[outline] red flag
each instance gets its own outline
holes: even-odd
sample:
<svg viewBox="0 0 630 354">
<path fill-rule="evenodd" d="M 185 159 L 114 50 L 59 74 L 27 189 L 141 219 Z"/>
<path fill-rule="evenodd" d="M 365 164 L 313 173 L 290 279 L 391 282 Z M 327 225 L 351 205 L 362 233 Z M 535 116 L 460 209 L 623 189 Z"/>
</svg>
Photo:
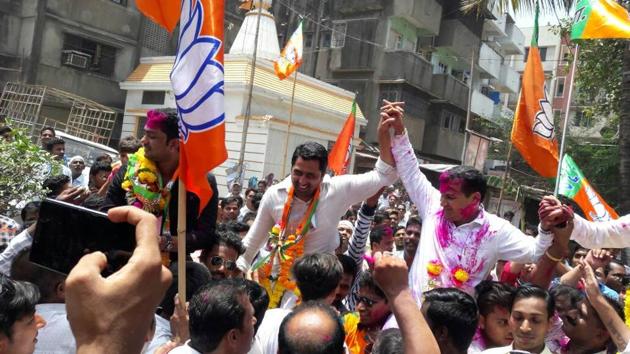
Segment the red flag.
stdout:
<svg viewBox="0 0 630 354">
<path fill-rule="evenodd" d="M 345 123 L 328 157 L 328 167 L 337 175 L 341 175 L 347 173 L 347 168 L 349 164 L 352 145 L 352 139 L 354 135 L 356 115 L 356 101 L 353 101 L 352 110 Z"/>
<path fill-rule="evenodd" d="M 136 5 L 139 11 L 156 23 L 164 27 L 167 31 L 172 32 L 176 25 L 179 19 L 180 9 L 180 1 L 174 0 L 136 0 Z"/>
<path fill-rule="evenodd" d="M 195 193 L 200 199 L 200 213 L 213 194 L 207 180 L 207 173 L 227 159 L 227 152 L 225 144 L 224 105 L 223 31 L 224 0 L 184 0 L 182 3 L 178 52 L 171 74 L 171 79 L 180 121 L 180 146 L 179 179 L 186 185 L 186 190 Z"/>
</svg>

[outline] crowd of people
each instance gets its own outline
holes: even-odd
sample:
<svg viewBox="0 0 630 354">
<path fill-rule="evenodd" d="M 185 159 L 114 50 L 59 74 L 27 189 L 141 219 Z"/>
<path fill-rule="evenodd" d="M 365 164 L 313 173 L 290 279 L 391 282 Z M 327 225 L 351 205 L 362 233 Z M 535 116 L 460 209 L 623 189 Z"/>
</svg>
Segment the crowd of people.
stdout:
<svg viewBox="0 0 630 354">
<path fill-rule="evenodd" d="M 39 137 L 43 148 L 64 166 L 62 173 L 46 178 L 47 197 L 108 213 L 109 220 L 136 225 L 136 248 L 128 263 L 107 278 L 101 275 L 108 262 L 103 252 L 85 255 L 67 276 L 28 261 L 37 223 L 40 201 L 26 201 L 18 222 L 0 215 L 0 354 L 7 353 L 296 353 L 304 354 L 465 353 L 630 353 L 630 328 L 624 322 L 630 306 L 625 306 L 628 268 L 619 258 L 619 250 L 630 245 L 630 220 L 628 215 L 612 222 L 590 223 L 551 195 L 540 202 L 538 227 L 525 233 L 510 223 L 513 213 L 500 217 L 483 208 L 488 186 L 481 172 L 469 167 L 457 166 L 441 174 L 437 188 L 422 174 L 403 123 L 404 103 L 384 101 L 378 132 L 380 155 L 372 171 L 357 175 L 327 176 L 327 150 L 314 141 L 299 145 L 292 154 L 290 175 L 279 181 L 268 179 L 230 182 L 228 194 L 220 195 L 214 175 L 207 174 L 213 196 L 205 206 L 194 193 L 186 192 L 186 250 L 178 250 L 177 218 L 179 147 L 178 116 L 173 110 L 150 111 L 141 140 L 125 137 L 120 144 L 120 162 L 103 155 L 87 166 L 85 156 L 65 157 L 64 144 L 52 128 L 43 128 Z M 186 267 L 186 302 L 180 300 L 176 280 L 179 267 Z M 186 253 L 186 264 L 178 264 L 177 251 Z M 9 141 L 11 129 L 2 128 L 0 132 Z"/>
</svg>

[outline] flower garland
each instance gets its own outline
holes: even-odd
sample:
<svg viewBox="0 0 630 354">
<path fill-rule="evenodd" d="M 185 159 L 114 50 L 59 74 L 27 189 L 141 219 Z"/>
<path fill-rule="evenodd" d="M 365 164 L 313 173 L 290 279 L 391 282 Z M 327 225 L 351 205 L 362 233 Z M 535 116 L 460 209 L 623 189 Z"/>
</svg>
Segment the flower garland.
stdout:
<svg viewBox="0 0 630 354">
<path fill-rule="evenodd" d="M 624 306 L 625 322 L 627 326 L 630 326 L 630 289 L 626 289 L 625 297 L 624 302 Z"/>
<path fill-rule="evenodd" d="M 258 261 L 252 268 L 254 271 L 258 270 L 260 284 L 267 290 L 270 300 L 268 308 L 271 309 L 279 306 L 285 291 L 291 291 L 300 297 L 299 290 L 291 276 L 290 272 L 294 261 L 302 256 L 304 252 L 304 238 L 310 227 L 311 221 L 317 207 L 319 200 L 320 189 L 318 189 L 313 197 L 303 218 L 299 224 L 294 234 L 286 235 L 288 222 L 294 196 L 294 188 L 290 187 L 287 199 L 284 206 L 282 218 L 279 225 L 275 225 L 269 233 L 272 250 L 269 255 Z M 274 265 L 280 266 L 277 276 L 273 276 Z"/>
<path fill-rule="evenodd" d="M 163 187 L 163 182 L 155 163 L 149 159 L 145 157 L 144 148 L 140 148 L 137 152 L 129 156 L 126 172 L 122 183 L 122 187 L 126 192 L 127 204 L 132 205 L 158 216 L 162 213 L 167 203 L 170 196 L 169 190 Z"/>
<path fill-rule="evenodd" d="M 433 288 L 439 286 L 439 279 L 444 269 L 444 265 L 438 260 L 431 260 L 427 265 L 427 272 L 430 278 L 430 287 Z M 457 266 L 450 271 L 450 279 L 453 285 L 460 287 L 467 283 L 470 278 L 469 272 L 460 266 Z"/>
</svg>

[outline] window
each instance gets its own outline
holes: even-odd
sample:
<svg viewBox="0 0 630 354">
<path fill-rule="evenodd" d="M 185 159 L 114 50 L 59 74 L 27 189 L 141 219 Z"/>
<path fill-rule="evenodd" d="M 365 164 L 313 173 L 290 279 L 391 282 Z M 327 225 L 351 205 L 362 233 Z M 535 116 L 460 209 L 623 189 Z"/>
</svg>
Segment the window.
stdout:
<svg viewBox="0 0 630 354">
<path fill-rule="evenodd" d="M 563 77 L 559 77 L 558 79 L 557 77 L 556 88 L 555 97 L 563 97 L 564 95 L 565 82 L 565 78 Z"/>
<path fill-rule="evenodd" d="M 74 35 L 65 33 L 62 54 L 62 65 L 72 67 L 78 70 L 83 70 L 100 74 L 106 76 L 110 76 L 114 73 L 116 54 L 116 48 Z"/>
<path fill-rule="evenodd" d="M 549 48 L 545 47 L 539 47 L 539 52 L 541 60 L 542 61 L 546 61 L 547 49 Z M 527 58 L 528 58 L 530 48 L 528 47 L 525 48 L 525 53 L 523 57 L 523 62 L 527 62 Z"/>
<path fill-rule="evenodd" d="M 308 48 L 312 47 L 313 43 L 313 33 L 309 32 L 307 32 L 304 37 L 305 39 L 305 47 Z"/>
<path fill-rule="evenodd" d="M 143 91 L 142 96 L 142 104 L 145 105 L 163 105 L 165 100 L 165 91 Z"/>
<path fill-rule="evenodd" d="M 441 128 L 451 130 L 449 131 L 463 133 L 466 127 L 462 123 L 462 118 L 448 111 L 442 111 L 441 120 L 440 124 Z"/>
<path fill-rule="evenodd" d="M 578 110 L 575 112 L 574 119 L 574 125 L 578 127 L 583 127 L 588 128 L 592 127 L 592 117 L 588 116 L 583 110 Z"/>
<path fill-rule="evenodd" d="M 541 59 L 541 61 L 546 61 L 547 51 L 548 48 L 546 47 L 539 47 L 539 51 Z"/>
<path fill-rule="evenodd" d="M 323 48 L 327 48 L 331 46 L 331 32 L 323 32 L 321 35 L 320 43 L 320 47 Z"/>
<path fill-rule="evenodd" d="M 331 46 L 333 48 L 340 48 L 344 47 L 347 28 L 347 23 L 345 22 L 335 22 L 333 25 L 332 39 Z"/>
</svg>

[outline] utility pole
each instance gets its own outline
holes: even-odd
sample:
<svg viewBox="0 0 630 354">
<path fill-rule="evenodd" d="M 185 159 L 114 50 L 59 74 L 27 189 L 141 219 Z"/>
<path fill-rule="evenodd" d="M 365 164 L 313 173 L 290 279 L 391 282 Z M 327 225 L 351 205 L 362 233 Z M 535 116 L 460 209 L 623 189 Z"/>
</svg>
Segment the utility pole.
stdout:
<svg viewBox="0 0 630 354">
<path fill-rule="evenodd" d="M 317 17 L 315 32 L 314 38 L 314 42 L 312 46 L 314 49 L 311 54 L 312 58 L 313 66 L 311 74 L 312 77 L 315 77 L 317 66 L 319 52 L 320 42 L 320 27 L 321 27 L 320 23 L 322 19 L 325 7 L 326 1 L 328 0 L 319 0 L 319 7 Z"/>
</svg>

